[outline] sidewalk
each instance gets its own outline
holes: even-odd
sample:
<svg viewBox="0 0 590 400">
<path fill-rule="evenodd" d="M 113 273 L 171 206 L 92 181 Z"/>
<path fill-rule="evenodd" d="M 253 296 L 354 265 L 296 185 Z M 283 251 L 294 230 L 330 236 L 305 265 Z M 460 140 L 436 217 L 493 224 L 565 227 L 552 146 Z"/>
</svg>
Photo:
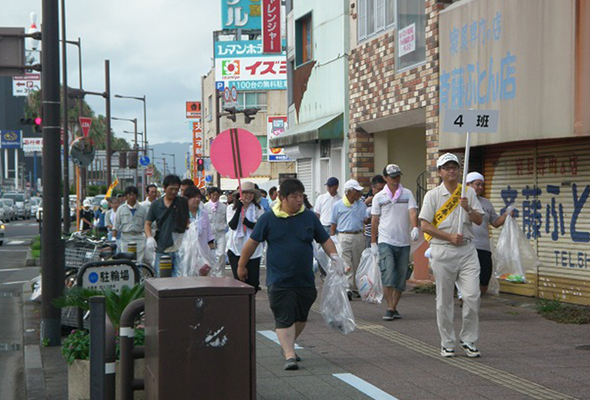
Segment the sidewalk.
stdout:
<svg viewBox="0 0 590 400">
<path fill-rule="evenodd" d="M 443 359 L 439 353 L 439 338 L 435 320 L 435 299 L 433 295 L 405 293 L 400 303 L 401 320 L 382 321 L 384 306 L 368 304 L 356 300 L 352 303 L 358 329 L 345 337 L 326 326 L 319 312 L 319 298 L 311 313 L 307 326 L 298 343 L 303 348 L 296 351 L 303 358 L 298 371 L 285 371 L 279 345 L 271 340 L 274 333 L 274 323 L 265 291 L 257 295 L 256 327 L 257 331 L 257 399 L 269 400 L 276 399 L 391 399 L 407 400 L 416 399 L 549 399 L 590 399 L 590 352 L 582 350 L 590 348 L 590 325 L 563 325 L 545 320 L 534 312 L 535 299 L 508 295 L 484 297 L 480 314 L 480 340 L 477 344 L 482 353 L 481 359 L 469 359 L 460 352 L 454 359 Z M 58 348 L 39 347 L 38 331 L 40 306 L 26 301 L 24 306 L 25 329 L 36 329 L 24 335 L 28 399 L 67 399 L 67 367 Z M 457 332 L 460 328 L 458 304 L 455 310 Z"/>
</svg>

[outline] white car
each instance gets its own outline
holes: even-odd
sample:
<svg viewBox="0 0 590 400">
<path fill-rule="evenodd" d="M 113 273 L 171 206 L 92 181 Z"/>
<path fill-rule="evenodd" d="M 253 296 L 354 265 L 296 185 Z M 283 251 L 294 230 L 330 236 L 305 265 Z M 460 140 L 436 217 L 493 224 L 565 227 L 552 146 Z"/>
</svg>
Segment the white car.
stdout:
<svg viewBox="0 0 590 400">
<path fill-rule="evenodd" d="M 12 221 L 17 219 L 17 214 L 15 204 L 13 200 L 8 198 L 3 198 L 2 200 L 4 204 L 5 212 L 7 212 L 6 219 L 7 217 L 7 221 Z"/>
<path fill-rule="evenodd" d="M 30 201 L 31 207 L 31 215 L 37 215 L 37 210 L 41 203 L 41 198 L 37 197 L 32 197 Z"/>
<path fill-rule="evenodd" d="M 5 218 L 5 213 L 3 205 L 0 205 L 0 221 L 3 221 Z"/>
<path fill-rule="evenodd" d="M 0 246 L 3 245 L 4 240 L 5 236 L 5 227 L 4 223 L 0 220 Z"/>
<path fill-rule="evenodd" d="M 24 193 L 12 192 L 10 193 L 4 193 L 3 198 L 5 199 L 9 199 L 13 200 L 14 204 L 14 208 L 16 213 L 16 218 L 29 219 L 31 215 L 31 208 L 29 199 Z"/>
</svg>

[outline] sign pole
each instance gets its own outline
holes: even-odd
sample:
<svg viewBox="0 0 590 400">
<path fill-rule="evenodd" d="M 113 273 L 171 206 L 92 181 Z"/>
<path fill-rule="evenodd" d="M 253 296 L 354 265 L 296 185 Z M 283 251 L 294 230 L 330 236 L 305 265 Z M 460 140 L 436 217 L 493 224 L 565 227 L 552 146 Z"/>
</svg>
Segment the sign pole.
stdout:
<svg viewBox="0 0 590 400">
<path fill-rule="evenodd" d="M 470 132 L 466 132 L 466 141 L 465 150 L 464 165 L 463 172 L 462 183 L 461 198 L 465 197 L 466 187 L 466 180 L 468 172 L 469 167 L 470 147 Z M 461 234 L 463 233 L 463 222 L 462 224 L 464 208 L 460 207 L 459 212 L 459 222 L 458 233 Z"/>
</svg>

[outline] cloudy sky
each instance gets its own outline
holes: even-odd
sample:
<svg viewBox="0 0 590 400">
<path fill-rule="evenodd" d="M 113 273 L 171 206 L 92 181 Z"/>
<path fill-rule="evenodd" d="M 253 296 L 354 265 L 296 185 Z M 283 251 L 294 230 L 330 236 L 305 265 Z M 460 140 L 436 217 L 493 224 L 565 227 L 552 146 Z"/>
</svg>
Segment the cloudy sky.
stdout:
<svg viewBox="0 0 590 400">
<path fill-rule="evenodd" d="M 184 123 L 185 101 L 200 100 L 201 96 L 200 78 L 211 69 L 212 47 L 212 31 L 221 28 L 220 3 L 215 0 L 66 0 L 67 35 L 69 40 L 77 40 L 80 36 L 82 44 L 83 80 L 84 89 L 97 92 L 104 91 L 104 60 L 110 60 L 111 94 L 140 97 L 146 95 L 147 101 L 148 141 L 152 144 L 166 142 L 189 142 L 192 134 Z M 30 27 L 30 12 L 37 12 L 37 27 L 42 22 L 41 0 L 0 0 L 0 27 Z M 112 98 L 112 116 L 122 118 L 138 118 L 138 131 L 143 131 L 143 105 L 141 101 Z M 68 45 L 68 82 L 70 87 L 78 87 L 78 58 L 76 46 Z M 85 97 L 97 114 L 105 114 L 104 100 L 96 95 Z M 112 126 L 117 136 L 123 136 L 122 130 L 133 131 L 133 124 L 125 121 L 113 121 Z M 125 136 L 129 141 L 132 135 Z"/>
</svg>

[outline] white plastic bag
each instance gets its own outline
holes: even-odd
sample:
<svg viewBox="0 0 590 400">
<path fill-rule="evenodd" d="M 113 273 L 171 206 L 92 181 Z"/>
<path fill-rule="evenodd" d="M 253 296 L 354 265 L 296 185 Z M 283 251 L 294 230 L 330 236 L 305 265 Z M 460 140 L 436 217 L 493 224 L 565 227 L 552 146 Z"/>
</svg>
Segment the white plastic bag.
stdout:
<svg viewBox="0 0 590 400">
<path fill-rule="evenodd" d="M 536 270 L 540 264 L 539 260 L 525 235 L 514 218 L 510 215 L 508 215 L 498 239 L 496 250 L 493 254 L 496 278 L 500 280 L 504 280 L 516 283 L 525 283 L 526 279 L 525 270 Z"/>
<path fill-rule="evenodd" d="M 375 303 L 379 304 L 382 302 L 383 294 L 383 289 L 382 285 L 381 274 L 378 263 L 378 257 L 372 254 L 372 252 L 370 248 L 363 250 L 355 278 L 358 290 L 362 300 L 369 303 Z"/>
<path fill-rule="evenodd" d="M 340 333 L 347 334 L 353 331 L 356 327 L 353 312 L 347 296 L 346 290 L 348 286 L 348 277 L 343 273 L 343 266 L 339 267 L 342 271 L 336 271 L 336 267 L 332 261 L 327 270 L 327 276 L 323 284 L 320 305 L 321 313 L 325 321 L 331 328 Z"/>
<path fill-rule="evenodd" d="M 211 250 L 208 246 L 203 246 L 199 240 L 198 222 L 195 221 L 190 224 L 189 228 L 184 234 L 179 251 L 179 266 L 180 276 L 208 276 L 213 269 L 217 267 L 218 264 Z"/>
</svg>

